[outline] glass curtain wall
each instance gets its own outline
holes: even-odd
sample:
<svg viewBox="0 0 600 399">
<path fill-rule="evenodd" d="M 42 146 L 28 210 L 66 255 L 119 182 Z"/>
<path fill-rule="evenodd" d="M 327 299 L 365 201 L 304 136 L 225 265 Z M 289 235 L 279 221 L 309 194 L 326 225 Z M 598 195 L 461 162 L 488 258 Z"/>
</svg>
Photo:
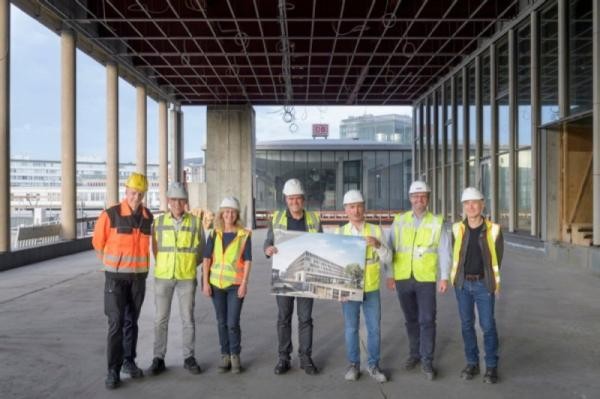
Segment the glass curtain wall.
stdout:
<svg viewBox="0 0 600 399">
<path fill-rule="evenodd" d="M 517 45 L 516 66 L 517 66 L 516 99 L 517 108 L 515 149 L 517 153 L 516 193 L 517 209 L 516 226 L 517 230 L 531 230 L 531 119 L 532 115 L 531 98 L 531 29 L 528 23 L 517 29 L 516 34 Z"/>
<path fill-rule="evenodd" d="M 496 87 L 497 135 L 498 149 L 497 153 L 498 175 L 498 211 L 499 223 L 504 227 L 508 227 L 509 223 L 509 208 L 511 189 L 509 182 L 510 167 L 509 166 L 510 134 L 512 134 L 509 124 L 510 119 L 509 108 L 509 49 L 507 36 L 506 35 L 497 42 L 496 51 L 496 61 L 497 74 Z"/>
</svg>

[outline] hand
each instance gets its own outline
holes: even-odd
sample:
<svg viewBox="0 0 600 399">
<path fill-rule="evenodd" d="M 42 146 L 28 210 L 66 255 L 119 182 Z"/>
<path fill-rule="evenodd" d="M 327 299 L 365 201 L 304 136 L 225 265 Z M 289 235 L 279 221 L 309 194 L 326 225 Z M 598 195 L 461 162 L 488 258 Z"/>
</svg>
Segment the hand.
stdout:
<svg viewBox="0 0 600 399">
<path fill-rule="evenodd" d="M 270 257 L 277 253 L 278 251 L 276 247 L 274 246 L 270 246 L 266 248 L 265 251 L 266 256 Z"/>
<path fill-rule="evenodd" d="M 247 292 L 247 283 L 243 282 L 239 287 L 237 292 L 238 298 L 244 298 Z"/>
<path fill-rule="evenodd" d="M 396 287 L 394 278 L 386 278 L 386 282 L 387 288 L 391 291 L 395 291 Z"/>
<path fill-rule="evenodd" d="M 446 292 L 448 287 L 448 280 L 440 280 L 438 284 L 438 289 L 439 293 L 443 293 L 442 294 Z"/>
<path fill-rule="evenodd" d="M 207 297 L 211 297 L 212 295 L 212 290 L 209 283 L 207 282 L 203 284 L 203 289 L 202 287 L 203 294 Z"/>
<path fill-rule="evenodd" d="M 368 245 L 375 248 L 379 248 L 381 245 L 380 241 L 376 238 L 371 236 L 366 236 L 368 237 L 365 237 L 367 244 Z"/>
</svg>

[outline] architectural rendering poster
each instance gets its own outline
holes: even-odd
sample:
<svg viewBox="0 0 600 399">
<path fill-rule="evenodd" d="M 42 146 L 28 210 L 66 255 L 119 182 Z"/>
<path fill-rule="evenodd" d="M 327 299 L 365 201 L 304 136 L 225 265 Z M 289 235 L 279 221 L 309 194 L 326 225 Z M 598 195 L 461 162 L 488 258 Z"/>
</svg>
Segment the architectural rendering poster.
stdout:
<svg viewBox="0 0 600 399">
<path fill-rule="evenodd" d="M 278 251 L 273 257 L 272 278 L 272 294 L 323 299 L 362 301 L 366 248 L 366 241 L 361 237 L 348 236 L 319 233 L 310 233 L 280 230 L 274 230 L 275 245 Z"/>
</svg>

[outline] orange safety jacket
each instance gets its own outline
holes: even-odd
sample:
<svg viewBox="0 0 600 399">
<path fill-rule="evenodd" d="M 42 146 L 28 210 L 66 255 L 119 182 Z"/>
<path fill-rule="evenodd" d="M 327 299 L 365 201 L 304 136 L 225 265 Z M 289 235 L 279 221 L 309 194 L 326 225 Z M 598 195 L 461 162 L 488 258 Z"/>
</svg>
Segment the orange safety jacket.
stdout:
<svg viewBox="0 0 600 399">
<path fill-rule="evenodd" d="M 147 273 L 150 261 L 150 250 L 151 230 L 153 215 L 148 209 L 142 206 L 142 220 L 137 224 L 128 203 L 124 200 L 119 204 L 111 207 L 101 213 L 96 223 L 92 243 L 97 255 L 101 259 L 104 266 L 103 270 L 116 273 Z"/>
</svg>

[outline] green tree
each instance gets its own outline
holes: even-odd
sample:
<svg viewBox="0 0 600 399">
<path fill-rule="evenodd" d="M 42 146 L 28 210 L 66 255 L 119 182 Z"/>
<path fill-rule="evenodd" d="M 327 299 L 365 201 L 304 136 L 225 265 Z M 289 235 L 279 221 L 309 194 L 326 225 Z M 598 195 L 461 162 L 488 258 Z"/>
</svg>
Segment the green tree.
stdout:
<svg viewBox="0 0 600 399">
<path fill-rule="evenodd" d="M 358 263 L 348 264 L 345 268 L 345 273 L 351 280 L 350 286 L 353 288 L 361 288 L 361 284 L 363 279 L 364 274 L 363 270 Z"/>
</svg>

